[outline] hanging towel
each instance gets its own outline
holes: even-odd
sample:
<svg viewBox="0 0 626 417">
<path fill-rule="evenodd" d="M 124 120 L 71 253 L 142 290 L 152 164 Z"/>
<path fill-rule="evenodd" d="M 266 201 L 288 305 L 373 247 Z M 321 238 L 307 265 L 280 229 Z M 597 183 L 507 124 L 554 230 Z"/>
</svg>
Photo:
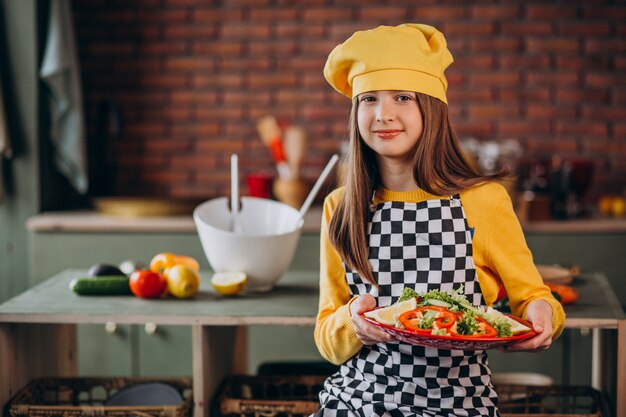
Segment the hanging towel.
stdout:
<svg viewBox="0 0 626 417">
<path fill-rule="evenodd" d="M 73 28 L 70 0 L 51 0 L 48 30 L 43 59 L 39 74 L 42 80 L 48 87 L 48 100 L 47 107 L 50 114 L 51 125 L 50 136 L 55 149 L 54 160 L 55 166 L 70 182 L 76 190 L 83 194 L 87 192 L 88 184 L 84 118 L 82 95 L 80 85 L 80 75 Z"/>
</svg>

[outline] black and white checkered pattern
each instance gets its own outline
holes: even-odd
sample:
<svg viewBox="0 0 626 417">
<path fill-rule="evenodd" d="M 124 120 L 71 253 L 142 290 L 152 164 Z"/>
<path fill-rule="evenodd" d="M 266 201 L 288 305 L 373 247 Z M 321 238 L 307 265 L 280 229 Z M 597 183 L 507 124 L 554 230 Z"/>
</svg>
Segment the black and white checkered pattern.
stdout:
<svg viewBox="0 0 626 417">
<path fill-rule="evenodd" d="M 351 417 L 394 416 L 498 416 L 496 394 L 492 386 L 486 351 L 445 350 L 417 346 L 401 342 L 392 342 L 363 347 L 358 354 L 341 366 L 340 371 L 328 379 L 320 396 L 322 408 L 315 416 L 347 416 Z M 374 275 L 379 285 L 378 289 L 365 282 L 353 271 L 346 272 L 346 276 L 352 295 L 369 293 L 376 297 L 378 305 L 389 305 L 396 302 L 405 287 L 411 287 L 420 292 L 436 289 L 451 291 L 463 285 L 465 294 L 472 303 L 480 305 L 483 301 L 472 257 L 472 238 L 459 196 L 443 200 L 430 200 L 418 203 L 386 202 L 373 207 L 369 227 L 369 256 Z"/>
</svg>

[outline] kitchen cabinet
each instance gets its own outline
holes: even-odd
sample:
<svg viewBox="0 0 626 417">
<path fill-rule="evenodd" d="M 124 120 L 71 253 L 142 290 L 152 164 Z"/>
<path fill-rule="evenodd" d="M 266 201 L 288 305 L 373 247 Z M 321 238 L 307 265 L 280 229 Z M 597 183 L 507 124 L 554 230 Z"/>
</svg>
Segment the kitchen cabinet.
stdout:
<svg viewBox="0 0 626 417">
<path fill-rule="evenodd" d="M 208 403 L 222 377 L 230 373 L 245 372 L 247 366 L 247 352 L 257 348 L 247 336 L 247 328 L 269 325 L 297 327 L 304 326 L 310 333 L 315 320 L 318 296 L 315 271 L 289 271 L 271 292 L 245 295 L 233 298 L 224 298 L 214 294 L 205 278 L 199 294 L 194 300 L 143 300 L 131 296 L 105 297 L 79 297 L 68 291 L 68 285 L 72 278 L 84 274 L 84 270 L 67 270 L 0 305 L 0 399 L 0 405 L 4 405 L 13 393 L 26 384 L 29 379 L 43 375 L 73 375 L 77 374 L 76 353 L 76 325 L 84 323 L 103 324 L 111 321 L 123 324 L 141 325 L 150 324 L 190 327 L 192 334 L 191 351 L 186 354 L 192 357 L 193 390 L 196 416 L 208 416 Z M 567 308 L 566 327 L 570 329 L 588 328 L 612 332 L 617 331 L 617 337 L 611 348 L 616 368 L 603 366 L 601 361 L 595 364 L 598 371 L 618 374 L 614 376 L 617 393 L 626 391 L 626 317 L 605 277 L 600 274 L 583 275 L 578 284 L 581 294 L 580 303 Z M 622 395 L 616 401 L 617 417 L 626 417 L 626 397 Z M 541 362 L 543 357 L 539 353 L 534 359 Z M 294 349 L 290 339 L 288 349 Z"/>
</svg>

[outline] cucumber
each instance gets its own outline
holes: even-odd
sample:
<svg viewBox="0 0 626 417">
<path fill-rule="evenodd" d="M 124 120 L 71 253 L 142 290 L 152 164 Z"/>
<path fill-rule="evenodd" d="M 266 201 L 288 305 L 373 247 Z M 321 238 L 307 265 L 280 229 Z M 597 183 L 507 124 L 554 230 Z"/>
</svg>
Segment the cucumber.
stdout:
<svg viewBox="0 0 626 417">
<path fill-rule="evenodd" d="M 424 301 L 430 305 L 437 306 L 438 306 L 446 308 L 451 308 L 452 306 L 453 305 L 445 301 L 436 299 L 427 299 Z"/>
<path fill-rule="evenodd" d="M 129 285 L 129 278 L 123 275 L 119 276 L 116 275 L 112 276 L 104 276 L 92 277 L 76 278 L 71 281 L 69 287 L 75 293 L 79 295 L 128 295 L 132 294 Z"/>
</svg>

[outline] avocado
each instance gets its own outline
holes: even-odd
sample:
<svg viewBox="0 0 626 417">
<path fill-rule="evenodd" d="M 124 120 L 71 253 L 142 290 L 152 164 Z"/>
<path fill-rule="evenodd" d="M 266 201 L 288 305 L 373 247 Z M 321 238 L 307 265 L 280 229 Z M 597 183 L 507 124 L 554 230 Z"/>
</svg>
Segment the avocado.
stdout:
<svg viewBox="0 0 626 417">
<path fill-rule="evenodd" d="M 99 263 L 92 266 L 88 271 L 87 275 L 90 277 L 106 276 L 117 275 L 125 275 L 120 269 L 115 266 L 108 264 L 103 263 Z"/>
</svg>

